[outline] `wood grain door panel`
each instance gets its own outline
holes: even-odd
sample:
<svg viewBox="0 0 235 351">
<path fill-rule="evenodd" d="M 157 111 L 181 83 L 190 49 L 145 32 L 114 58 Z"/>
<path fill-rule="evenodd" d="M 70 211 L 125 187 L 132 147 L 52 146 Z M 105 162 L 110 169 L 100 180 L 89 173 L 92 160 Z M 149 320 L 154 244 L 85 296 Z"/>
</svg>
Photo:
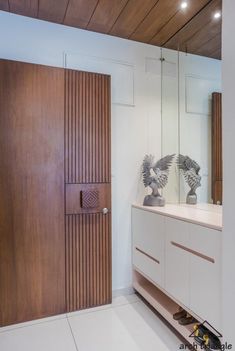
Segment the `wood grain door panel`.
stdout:
<svg viewBox="0 0 235 351">
<path fill-rule="evenodd" d="M 73 215 L 66 216 L 66 258 L 66 271 L 67 311 L 73 311 L 92 307 L 105 304 L 111 303 L 111 293 L 112 289 L 111 274 L 112 267 L 111 258 L 111 212 L 104 216 L 102 213 L 93 213 L 95 214 Z"/>
<path fill-rule="evenodd" d="M 110 303 L 112 294 L 111 277 L 111 175 L 110 110 L 110 77 L 106 75 L 70 70 L 66 70 L 65 113 L 65 170 L 66 204 L 66 292 L 67 310 L 70 311 Z M 83 193 L 88 197 L 87 206 L 83 207 Z M 102 212 L 102 208 L 108 208 L 109 212 L 105 216 Z"/>
<path fill-rule="evenodd" d="M 65 311 L 65 245 L 64 222 L 64 79 L 64 71 L 60 69 L 36 65 L 0 60 L 0 67 L 0 166 L 0 299 L 0 325 L 6 325 L 61 313 Z"/>
<path fill-rule="evenodd" d="M 75 214 L 98 213 L 102 213 L 103 208 L 107 208 L 110 212 L 111 206 L 111 183 L 100 183 L 102 184 L 95 183 L 92 184 L 66 184 L 66 214 Z M 98 206 L 87 208 L 83 208 L 82 203 L 82 192 L 98 192 Z"/>
<path fill-rule="evenodd" d="M 65 133 L 65 173 L 66 183 L 111 183 L 111 173 L 110 169 L 111 165 L 111 143 L 110 139 L 111 135 L 110 124 L 110 76 L 99 74 L 70 70 L 66 70 L 66 90 L 65 113 L 66 132 Z"/>
</svg>

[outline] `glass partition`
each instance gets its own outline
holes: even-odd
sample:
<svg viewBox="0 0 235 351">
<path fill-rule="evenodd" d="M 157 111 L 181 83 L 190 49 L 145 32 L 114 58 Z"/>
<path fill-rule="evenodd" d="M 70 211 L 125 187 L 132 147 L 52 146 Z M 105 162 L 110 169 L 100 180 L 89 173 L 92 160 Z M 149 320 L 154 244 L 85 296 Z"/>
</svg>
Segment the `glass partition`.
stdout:
<svg viewBox="0 0 235 351">
<path fill-rule="evenodd" d="M 178 97 L 179 91 L 179 82 L 178 78 L 179 72 L 178 52 L 173 50 L 163 49 L 161 57 L 161 73 L 162 80 L 161 84 L 162 88 L 162 104 L 161 108 L 162 114 L 162 156 L 165 156 L 169 154 L 179 154 L 179 101 Z M 167 202 L 172 203 L 179 202 L 180 197 L 179 188 L 179 172 L 175 162 L 171 168 L 168 184 L 163 192 Z"/>
<path fill-rule="evenodd" d="M 186 54 L 179 51 L 179 102 L 180 106 L 179 111 L 179 144 L 180 154 L 187 155 L 198 163 L 200 167 L 201 185 L 197 190 L 198 203 L 213 203 L 212 194 L 212 94 L 216 92 L 221 92 L 221 61 L 196 55 Z M 180 179 L 180 201 L 184 202 L 186 198 L 188 190 L 187 185 L 182 176 Z"/>
<path fill-rule="evenodd" d="M 201 186 L 196 190 L 198 203 L 213 203 L 213 176 L 212 172 L 214 159 L 212 145 L 218 145 L 219 140 L 212 140 L 212 136 L 221 138 L 221 133 L 213 133 L 213 128 L 212 99 L 213 93 L 221 93 L 221 61 L 205 57 L 185 53 L 167 49 L 162 49 L 162 150 L 163 155 L 175 153 L 176 155 L 181 154 L 189 157 L 196 162 L 200 166 Z M 163 191 L 168 203 L 186 202 L 186 198 L 190 189 L 176 163 L 172 167 L 167 188 Z"/>
</svg>

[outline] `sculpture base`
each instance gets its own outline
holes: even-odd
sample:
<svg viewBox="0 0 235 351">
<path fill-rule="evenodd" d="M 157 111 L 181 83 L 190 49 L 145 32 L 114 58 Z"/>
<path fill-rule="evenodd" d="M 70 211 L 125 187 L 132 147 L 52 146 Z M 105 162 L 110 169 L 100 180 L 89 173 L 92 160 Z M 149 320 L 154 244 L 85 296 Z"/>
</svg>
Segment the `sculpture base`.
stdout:
<svg viewBox="0 0 235 351">
<path fill-rule="evenodd" d="M 149 195 L 145 196 L 143 204 L 145 206 L 158 206 L 162 207 L 165 206 L 165 200 L 162 196 L 158 196 Z"/>
<path fill-rule="evenodd" d="M 196 194 L 190 195 L 188 194 L 186 199 L 186 203 L 192 205 L 196 205 L 197 203 L 197 196 Z"/>
</svg>

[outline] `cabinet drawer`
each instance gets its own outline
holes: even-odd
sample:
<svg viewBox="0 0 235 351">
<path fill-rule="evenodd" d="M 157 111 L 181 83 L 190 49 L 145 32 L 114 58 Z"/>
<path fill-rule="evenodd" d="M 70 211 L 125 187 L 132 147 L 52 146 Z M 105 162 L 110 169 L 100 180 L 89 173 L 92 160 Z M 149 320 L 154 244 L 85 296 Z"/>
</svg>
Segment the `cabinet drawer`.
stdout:
<svg viewBox="0 0 235 351">
<path fill-rule="evenodd" d="M 221 237 L 222 233 L 221 232 L 216 230 L 203 227 L 198 225 L 192 224 L 190 224 L 189 229 L 190 233 L 189 248 L 195 251 L 196 252 L 200 255 L 205 256 L 204 259 L 208 258 L 209 260 L 214 261 L 219 257 L 220 259 L 221 255 Z"/>
<path fill-rule="evenodd" d="M 190 241 L 189 246 L 193 251 L 190 257 L 190 269 L 191 273 L 190 278 L 190 308 L 202 318 L 206 320 L 220 331 L 221 325 L 221 236 L 222 232 L 215 230 L 191 224 L 190 227 Z"/>
<path fill-rule="evenodd" d="M 189 306 L 189 264 L 190 260 L 189 253 L 180 249 L 177 245 L 181 245 L 186 246 L 189 242 L 189 234 L 188 223 L 174 219 L 166 218 L 166 254 L 165 281 L 165 287 L 166 291 L 178 300 L 182 302 L 185 306 Z"/>
<path fill-rule="evenodd" d="M 184 222 L 171 219 L 166 219 L 166 276 L 165 280 L 166 284 L 166 290 L 177 299 L 182 302 L 204 320 L 206 320 L 220 331 L 221 325 L 221 294 L 220 290 L 221 278 L 221 232 L 189 223 Z"/>
<path fill-rule="evenodd" d="M 133 265 L 137 268 L 154 282 L 161 286 L 162 286 L 163 282 L 162 281 L 162 267 L 161 262 L 155 259 L 141 250 L 137 248 L 134 248 L 133 255 Z"/>
<path fill-rule="evenodd" d="M 166 224 L 165 228 L 166 232 L 166 240 L 169 242 L 175 242 L 178 244 L 186 246 L 189 244 L 189 223 L 168 217 L 167 219 L 166 217 Z"/>
<path fill-rule="evenodd" d="M 136 247 L 152 257 L 158 261 L 162 263 L 164 255 L 164 217 L 144 210 L 133 208 L 132 211 L 132 224 L 133 246 L 134 250 Z"/>
<path fill-rule="evenodd" d="M 210 262 L 202 259 L 194 255 L 191 255 L 190 260 L 190 309 L 192 310 L 203 319 L 208 321 L 210 324 L 218 330 L 221 330 L 221 264 L 220 259 L 217 259 L 215 263 Z"/>
</svg>

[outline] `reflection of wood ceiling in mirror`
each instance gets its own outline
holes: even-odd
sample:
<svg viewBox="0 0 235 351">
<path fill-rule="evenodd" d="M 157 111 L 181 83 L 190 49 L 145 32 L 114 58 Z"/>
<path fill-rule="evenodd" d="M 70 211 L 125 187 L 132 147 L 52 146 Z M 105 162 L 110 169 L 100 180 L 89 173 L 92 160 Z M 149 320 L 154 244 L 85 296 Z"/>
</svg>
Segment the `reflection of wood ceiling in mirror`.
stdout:
<svg viewBox="0 0 235 351">
<path fill-rule="evenodd" d="M 221 18 L 214 19 L 214 13 L 222 8 L 222 0 L 187 0 L 188 6 L 185 10 L 181 9 L 182 0 L 29 0 L 25 1 L 19 0 L 0 0 L 0 9 L 23 15 L 58 23 L 138 41 L 168 48 L 177 49 L 204 56 L 221 59 Z"/>
</svg>

